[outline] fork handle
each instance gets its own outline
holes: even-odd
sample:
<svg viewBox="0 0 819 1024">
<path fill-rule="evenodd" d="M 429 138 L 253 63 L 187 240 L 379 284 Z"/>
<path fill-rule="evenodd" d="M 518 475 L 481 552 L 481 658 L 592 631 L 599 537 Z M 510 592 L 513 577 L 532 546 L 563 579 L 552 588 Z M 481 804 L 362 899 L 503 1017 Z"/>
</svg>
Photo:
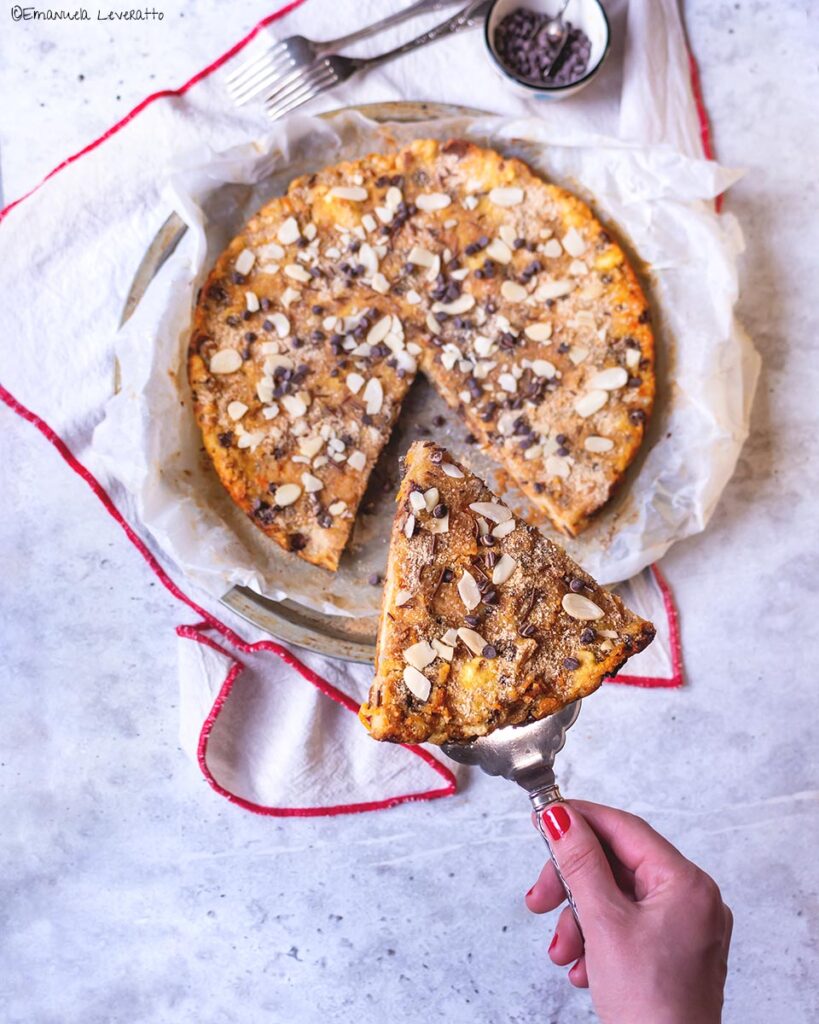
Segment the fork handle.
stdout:
<svg viewBox="0 0 819 1024">
<path fill-rule="evenodd" d="M 583 932 L 574 898 L 570 888 L 560 869 L 553 852 L 550 839 L 543 823 L 543 812 L 549 805 L 563 800 L 557 785 L 553 784 L 541 790 L 530 793 L 530 798 L 535 814 L 536 826 L 547 847 L 550 857 L 558 878 L 562 885 L 570 908 L 582 940 Z"/>
<path fill-rule="evenodd" d="M 423 13 L 435 11 L 453 4 L 458 0 L 415 0 L 417 1 L 368 26 L 333 40 L 324 41 L 316 45 L 317 56 L 322 56 L 327 53 L 332 53 L 385 30 Z"/>
<path fill-rule="evenodd" d="M 473 20 L 484 13 L 483 9 L 488 9 L 491 0 L 474 0 L 464 8 L 446 21 L 418 36 L 382 54 L 367 58 L 352 58 L 355 71 L 365 70 L 378 66 L 446 36 L 456 33 L 467 27 L 471 27 Z"/>
</svg>

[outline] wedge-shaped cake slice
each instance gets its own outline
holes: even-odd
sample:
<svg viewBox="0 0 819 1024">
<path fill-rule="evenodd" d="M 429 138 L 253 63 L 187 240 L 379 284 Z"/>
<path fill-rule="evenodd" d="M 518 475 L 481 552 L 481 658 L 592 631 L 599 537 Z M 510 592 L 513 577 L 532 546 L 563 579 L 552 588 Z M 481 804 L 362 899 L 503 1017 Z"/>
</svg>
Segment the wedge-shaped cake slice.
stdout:
<svg viewBox="0 0 819 1024">
<path fill-rule="evenodd" d="M 369 699 L 361 708 L 360 718 L 375 739 L 403 742 L 465 741 L 501 727 L 541 718 L 590 693 L 654 638 L 654 627 L 629 610 L 574 563 L 563 550 L 518 518 L 476 477 L 433 442 L 416 442 L 407 454 L 391 542 L 376 657 L 376 673 Z"/>
</svg>

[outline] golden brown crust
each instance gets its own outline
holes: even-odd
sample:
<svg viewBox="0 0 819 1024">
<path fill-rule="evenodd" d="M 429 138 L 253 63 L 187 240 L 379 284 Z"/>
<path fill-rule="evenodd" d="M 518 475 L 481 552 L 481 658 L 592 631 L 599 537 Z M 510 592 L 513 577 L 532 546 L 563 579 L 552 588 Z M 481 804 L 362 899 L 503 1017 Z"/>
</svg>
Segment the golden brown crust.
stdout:
<svg viewBox="0 0 819 1024">
<path fill-rule="evenodd" d="M 433 442 L 415 442 L 407 455 L 391 542 L 378 642 L 375 679 L 367 703 L 361 707 L 360 719 L 376 739 L 404 742 L 464 741 L 504 726 L 537 720 L 590 693 L 654 638 L 654 627 L 628 610 L 617 597 L 601 588 L 560 549 L 534 528 L 517 519 L 480 481 Z M 465 627 L 476 635 L 457 632 Z"/>
<path fill-rule="evenodd" d="M 188 371 L 206 449 L 232 499 L 274 540 L 315 564 L 336 568 L 373 467 L 418 364 L 489 452 L 510 471 L 522 489 L 566 533 L 577 534 L 608 499 L 639 448 L 654 398 L 653 341 L 645 298 L 623 252 L 583 202 L 561 188 L 542 181 L 521 162 L 464 141 L 419 140 L 399 151 L 344 163 L 292 182 L 287 195 L 268 204 L 220 256 L 196 303 Z M 244 355 L 240 367 L 227 373 L 212 372 L 215 353 L 231 349 Z M 366 417 L 364 394 L 372 379 L 381 387 L 378 412 Z M 283 483 L 300 491 L 292 503 L 279 507 L 274 495 Z M 368 345 L 371 330 L 391 315 L 395 329 Z M 237 402 L 248 407 L 239 419 L 230 418 L 227 406 Z M 356 392 L 346 385 L 350 373 L 363 381 Z M 241 274 L 242 261 L 252 257 L 252 266 Z"/>
</svg>

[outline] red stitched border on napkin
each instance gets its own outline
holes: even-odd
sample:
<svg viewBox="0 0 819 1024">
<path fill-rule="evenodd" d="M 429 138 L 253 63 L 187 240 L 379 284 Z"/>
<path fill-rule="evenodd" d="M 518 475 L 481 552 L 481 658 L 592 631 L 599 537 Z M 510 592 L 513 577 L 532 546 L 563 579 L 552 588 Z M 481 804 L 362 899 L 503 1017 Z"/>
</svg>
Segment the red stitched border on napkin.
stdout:
<svg viewBox="0 0 819 1024">
<path fill-rule="evenodd" d="M 0 399 L 14 412 L 30 423 L 51 443 L 66 462 L 90 487 L 168 591 L 199 614 L 213 628 L 239 647 L 269 649 L 329 697 L 356 711 L 355 702 L 305 666 L 285 648 L 272 641 L 263 641 L 258 645 L 247 645 L 226 625 L 198 605 L 179 588 L 124 517 L 97 479 L 74 455 L 59 435 L 40 417 L 21 403 L 0 384 Z M 205 760 L 208 736 L 233 684 L 241 671 L 241 664 L 237 661 L 228 673 L 202 730 L 199 747 L 200 766 L 207 780 L 220 795 L 248 809 L 271 815 L 306 815 L 347 813 L 379 809 L 411 800 L 426 800 L 451 795 L 455 792 L 455 780 L 450 770 L 421 748 L 409 745 L 406 749 L 426 762 L 447 781 L 447 787 L 418 794 L 407 794 L 365 804 L 339 805 L 330 808 L 280 809 L 262 808 L 225 791 L 210 773 Z M 54 167 L 38 184 L 0 210 L 0 225 L 8 213 L 57 173 L 110 138 L 152 103 L 162 98 L 180 96 L 235 56 L 263 29 L 301 5 L 305 0 L 293 1 L 262 19 L 245 37 L 179 87 L 156 92 L 148 96 L 102 135 Z M 608 682 L 647 687 L 677 687 L 682 685 L 682 662 L 678 618 L 669 586 L 655 564 L 652 569 L 662 593 L 668 619 L 673 671 L 672 678 L 620 676 Z M 709 123 L 701 92 L 696 61 L 689 47 L 691 85 L 700 125 L 703 151 L 706 158 L 713 158 Z M 196 632 L 197 627 L 180 626 L 177 631 L 198 641 L 222 650 L 219 646 Z"/>
<path fill-rule="evenodd" d="M 437 799 L 455 794 L 457 787 L 454 773 L 421 746 L 402 744 L 404 748 L 428 764 L 447 784 L 443 787 L 369 801 L 327 806 L 284 808 L 261 805 L 238 796 L 223 787 L 214 776 L 207 762 L 208 745 L 211 732 L 244 666 L 232 653 L 202 632 L 207 622 L 191 626 L 177 626 L 177 635 L 207 646 L 231 659 L 232 663 L 200 732 L 197 753 L 200 768 L 207 781 L 216 792 L 242 807 L 260 814 L 278 817 L 297 817 L 333 815 L 384 809 L 409 802 Z M 284 651 L 272 641 L 246 642 L 233 632 L 230 637 L 232 643 L 243 652 L 273 651 L 325 695 L 352 713 L 357 714 L 360 704 L 349 695 L 331 684 L 304 664 L 289 651 Z"/>
</svg>

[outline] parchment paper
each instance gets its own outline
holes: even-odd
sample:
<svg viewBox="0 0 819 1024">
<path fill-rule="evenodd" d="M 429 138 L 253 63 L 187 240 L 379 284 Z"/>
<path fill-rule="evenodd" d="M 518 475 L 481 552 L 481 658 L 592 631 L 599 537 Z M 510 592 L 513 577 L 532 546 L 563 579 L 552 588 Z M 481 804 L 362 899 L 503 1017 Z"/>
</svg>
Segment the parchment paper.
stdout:
<svg viewBox="0 0 819 1024">
<path fill-rule="evenodd" d="M 466 136 L 527 160 L 539 172 L 585 197 L 638 259 L 653 309 L 658 351 L 658 397 L 646 442 L 619 495 L 581 537 L 571 541 L 542 526 L 603 584 L 627 579 L 661 557 L 672 543 L 704 529 L 731 474 L 746 435 L 759 358 L 734 317 L 741 235 L 733 216 L 715 214 L 712 200 L 740 176 L 712 162 L 688 159 L 668 147 L 639 145 L 587 134 L 553 137 L 543 121 L 492 117 L 382 126 L 352 112 L 327 120 L 296 116 L 259 141 L 220 154 L 204 150 L 189 154 L 176 168 L 167 186 L 168 203 L 190 227 L 175 253 L 164 264 L 116 341 L 122 383 L 94 434 L 93 451 L 135 497 L 140 518 L 167 555 L 215 597 L 239 583 L 280 600 L 286 596 L 322 611 L 356 616 L 377 613 L 381 590 L 365 582 L 372 573 L 384 571 L 399 457 L 413 438 L 432 435 L 496 487 L 497 465 L 465 442 L 466 428 L 422 379 L 413 386 L 396 431 L 376 471 L 339 573 L 331 574 L 283 552 L 234 507 L 205 457 L 192 411 L 185 366 L 187 335 L 195 293 L 218 253 L 262 203 L 285 190 L 291 178 L 342 159 L 350 159 L 416 138 Z M 504 487 L 506 499 L 526 516 L 538 518 L 527 500 Z M 431 426 L 437 414 L 447 417 L 445 428 Z"/>
</svg>

